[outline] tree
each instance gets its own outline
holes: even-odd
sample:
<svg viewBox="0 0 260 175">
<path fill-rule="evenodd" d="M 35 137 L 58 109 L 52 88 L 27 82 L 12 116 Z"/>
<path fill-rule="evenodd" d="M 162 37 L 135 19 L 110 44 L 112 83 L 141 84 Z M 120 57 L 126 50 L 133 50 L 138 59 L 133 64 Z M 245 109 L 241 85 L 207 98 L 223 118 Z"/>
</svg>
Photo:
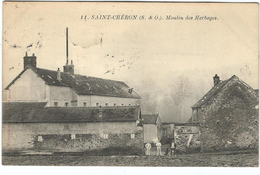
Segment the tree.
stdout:
<svg viewBox="0 0 260 175">
<path fill-rule="evenodd" d="M 176 113 L 177 121 L 179 121 L 179 117 L 184 117 L 184 113 L 185 101 L 189 96 L 190 98 L 191 92 L 191 85 L 190 81 L 187 77 L 181 76 L 180 76 L 176 79 L 175 88 L 172 90 L 174 90 L 172 94 L 173 94 L 172 97 L 174 104 L 177 110 Z"/>
</svg>

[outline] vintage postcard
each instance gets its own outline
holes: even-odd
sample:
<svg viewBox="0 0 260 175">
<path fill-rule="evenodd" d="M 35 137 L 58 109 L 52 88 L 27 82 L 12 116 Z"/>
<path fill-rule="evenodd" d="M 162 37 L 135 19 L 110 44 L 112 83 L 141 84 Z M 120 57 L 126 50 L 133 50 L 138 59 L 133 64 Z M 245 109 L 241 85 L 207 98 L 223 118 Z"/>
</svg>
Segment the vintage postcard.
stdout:
<svg viewBox="0 0 260 175">
<path fill-rule="evenodd" d="M 3 48 L 2 109 L 2 165 L 86 166 L 210 167 L 258 167 L 259 131 L 259 105 L 258 74 L 259 22 L 258 3 L 173 3 L 131 2 L 3 2 Z"/>
</svg>

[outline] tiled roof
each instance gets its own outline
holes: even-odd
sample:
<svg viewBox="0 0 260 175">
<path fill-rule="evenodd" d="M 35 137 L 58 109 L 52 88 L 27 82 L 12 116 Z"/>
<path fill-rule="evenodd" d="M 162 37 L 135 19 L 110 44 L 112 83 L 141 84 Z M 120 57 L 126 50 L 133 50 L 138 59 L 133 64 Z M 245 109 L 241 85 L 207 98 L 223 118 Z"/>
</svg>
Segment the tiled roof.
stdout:
<svg viewBox="0 0 260 175">
<path fill-rule="evenodd" d="M 142 115 L 143 123 L 144 124 L 156 124 L 157 120 L 159 116 L 158 114 L 149 114 L 145 115 Z"/>
<path fill-rule="evenodd" d="M 259 94 L 259 89 L 258 89 L 253 90 L 257 93 L 258 96 Z"/>
<path fill-rule="evenodd" d="M 48 107 L 44 108 L 47 102 L 7 102 L 3 104 L 3 112 L 2 119 L 3 123 L 62 123 L 85 122 L 133 122 L 137 120 L 140 113 L 140 106 L 128 106 L 106 107 Z"/>
<path fill-rule="evenodd" d="M 139 99 L 141 98 L 135 91 L 129 92 L 130 87 L 125 84 L 124 82 L 104 79 L 86 76 L 84 76 L 76 74 L 72 75 L 68 73 L 61 72 L 61 80 L 60 82 L 57 78 L 57 71 L 48 70 L 46 69 L 28 67 L 20 73 L 5 89 L 7 90 L 28 68 L 30 68 L 49 85 L 54 86 L 63 86 L 72 88 L 74 91 L 80 95 L 90 95 L 109 96 L 116 97 L 131 98 L 135 98 Z"/>
<path fill-rule="evenodd" d="M 221 81 L 209 90 L 196 104 L 191 107 L 192 108 L 198 108 L 202 106 L 204 104 L 211 98 L 216 95 L 225 84 L 231 80 L 234 76 L 236 77 L 235 75 L 231 77 L 231 78 L 224 81 Z"/>
<path fill-rule="evenodd" d="M 213 97 L 215 97 L 220 90 L 229 82 L 232 80 L 236 79 L 237 80 L 246 86 L 251 89 L 256 93 L 258 93 L 258 90 L 253 90 L 252 87 L 251 87 L 241 80 L 235 75 L 232 76 L 232 77 L 224 81 L 221 81 L 217 84 L 204 95 L 196 104 L 191 107 L 192 108 L 199 108 L 203 105 Z"/>
</svg>

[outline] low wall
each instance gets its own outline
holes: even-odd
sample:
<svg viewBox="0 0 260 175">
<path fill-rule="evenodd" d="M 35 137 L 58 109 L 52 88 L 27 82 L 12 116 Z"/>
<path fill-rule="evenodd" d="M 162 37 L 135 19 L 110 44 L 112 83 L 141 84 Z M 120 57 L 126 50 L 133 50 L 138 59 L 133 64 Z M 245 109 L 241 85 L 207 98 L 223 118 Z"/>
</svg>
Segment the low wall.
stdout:
<svg viewBox="0 0 260 175">
<path fill-rule="evenodd" d="M 109 123 L 74 123 L 68 124 L 56 123 L 58 124 L 50 123 L 40 123 L 8 124 L 3 124 L 3 144 L 2 148 L 3 152 L 22 152 L 28 150 L 58 152 L 87 152 L 97 150 L 109 149 L 113 151 L 113 154 L 117 154 L 117 150 L 112 150 L 117 147 L 118 151 L 125 151 L 125 154 L 129 154 L 129 155 L 141 153 L 143 152 L 143 132 L 142 128 L 137 126 L 134 122 L 113 122 Z M 131 148 L 130 153 L 128 148 Z"/>
</svg>

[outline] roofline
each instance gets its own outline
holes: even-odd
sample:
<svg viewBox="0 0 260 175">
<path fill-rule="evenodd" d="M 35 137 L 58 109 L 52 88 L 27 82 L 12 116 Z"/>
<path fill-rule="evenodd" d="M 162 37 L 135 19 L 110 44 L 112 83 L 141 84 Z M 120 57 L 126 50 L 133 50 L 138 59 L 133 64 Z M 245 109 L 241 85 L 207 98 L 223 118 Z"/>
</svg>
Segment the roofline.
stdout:
<svg viewBox="0 0 260 175">
<path fill-rule="evenodd" d="M 177 123 L 179 124 L 175 124 L 175 126 L 199 126 L 199 123 Z"/>
<path fill-rule="evenodd" d="M 209 98 L 200 106 L 194 106 L 196 103 L 192 106 L 191 105 L 192 110 L 193 108 L 197 109 L 195 108 L 200 108 L 210 99 L 217 93 L 223 89 L 232 79 L 236 78 L 249 88 L 254 91 L 254 89 L 249 85 L 241 79 L 235 75 L 232 76 L 228 79 L 223 81 L 227 81 L 222 87 L 211 96 L 211 98 Z M 197 101 L 197 103 L 209 92 L 213 87 L 214 89 L 214 85 L 201 99 Z"/>
<path fill-rule="evenodd" d="M 25 69 L 21 71 L 21 73 L 12 80 L 4 90 L 8 90 L 12 84 L 14 84 L 15 81 L 29 68 L 45 82 L 45 84 L 49 85 L 50 86 L 64 87 L 68 87 L 72 89 L 73 91 L 79 95 L 92 95 L 103 96 L 112 97 L 127 98 L 138 99 L 142 99 L 134 90 L 133 92 L 139 97 L 123 97 L 110 95 L 96 94 L 85 94 L 79 93 L 72 87 L 65 84 L 63 85 L 49 84 L 40 76 L 39 75 L 32 66 L 28 65 L 27 65 Z M 93 78 L 100 79 L 108 81 L 113 81 L 122 83 L 128 87 L 130 86 L 127 85 L 122 81 L 113 80 L 100 78 L 88 76 L 85 77 L 88 77 Z M 56 71 L 42 68 L 38 68 L 38 69 L 42 69 L 50 71 L 54 71 L 54 72 Z M 84 76 L 86 75 L 75 74 L 75 75 Z M 62 72 L 60 73 L 64 73 L 66 72 Z"/>
<path fill-rule="evenodd" d="M 122 81 L 115 80 L 102 78 L 90 76 L 77 74 L 75 74 L 71 76 L 77 75 L 80 76 L 84 76 L 90 78 L 94 78 L 104 80 L 110 81 L 114 81 L 123 83 L 128 87 L 130 86 L 127 85 Z M 58 71 L 43 68 L 37 67 L 39 69 L 44 69 L 45 70 L 57 72 Z M 60 71 L 62 72 L 60 73 L 71 74 L 69 73 Z M 32 67 L 29 65 L 28 65 L 28 66 Z"/>
<path fill-rule="evenodd" d="M 8 90 L 13 83 L 14 85 L 14 83 L 17 79 L 21 77 L 21 76 L 28 68 L 28 66 L 18 74 L 6 87 L 4 90 Z"/>
<path fill-rule="evenodd" d="M 210 100 L 208 99 L 210 99 L 217 93 L 221 90 L 224 88 L 222 87 L 225 87 L 231 79 L 237 77 L 239 79 L 237 76 L 233 75 L 233 76 L 226 80 L 222 80 L 222 81 L 226 81 L 224 85 L 217 91 L 209 98 L 208 97 L 204 102 L 204 103 L 199 106 L 194 106 L 201 100 L 202 100 L 205 95 L 212 90 L 215 86 L 213 86 L 209 91 L 208 90 L 206 94 L 201 97 L 203 98 L 201 98 L 192 106 L 190 107 L 193 108 L 200 108 L 208 101 Z"/>
<path fill-rule="evenodd" d="M 70 109 L 74 108 L 75 109 L 82 108 L 86 109 L 84 108 L 89 109 L 108 109 L 123 108 L 140 108 L 140 105 L 133 105 L 129 106 L 100 106 L 102 107 L 98 106 L 99 107 L 95 106 L 89 106 L 83 107 L 85 106 L 81 106 L 73 107 L 75 106 L 65 107 L 62 106 L 58 107 L 52 106 L 48 106 L 45 108 L 62 109 L 60 108 L 65 109 Z"/>
<path fill-rule="evenodd" d="M 126 97 L 116 96 L 110 95 L 96 94 L 88 94 L 76 93 L 79 95 L 89 95 L 102 96 L 114 97 L 123 98 L 128 98 L 139 99 L 143 99 L 137 94 L 139 97 Z M 76 92 L 76 91 L 75 90 L 75 92 Z"/>
<path fill-rule="evenodd" d="M 13 83 L 14 85 L 14 83 L 27 69 L 31 69 L 37 76 L 38 74 L 38 78 L 39 77 L 45 82 L 45 84 L 49 85 L 51 84 L 47 84 L 47 82 L 43 79 L 42 79 L 41 75 L 40 77 L 39 75 L 32 66 L 28 65 L 27 65 L 25 69 L 19 74 L 18 75 L 17 77 L 12 80 L 14 81 L 10 81 L 12 82 L 3 90 L 8 90 Z M 65 86 L 68 87 L 70 86 Z"/>
<path fill-rule="evenodd" d="M 24 121 L 16 122 L 8 122 L 2 121 L 2 123 L 103 123 L 118 122 L 135 122 L 139 119 L 133 119 L 131 120 L 114 120 L 108 121 L 110 120 L 104 121 L 83 121 L 85 120 L 81 121 L 63 121 L 65 120 L 61 121 L 42 121 L 32 122 L 34 121 L 30 122 L 22 122 Z"/>
<path fill-rule="evenodd" d="M 129 88 L 129 86 L 122 81 L 107 79 L 95 77 L 83 75 L 78 74 L 74 74 L 73 76 L 75 75 L 88 77 L 89 78 L 94 78 L 103 80 L 110 81 L 118 82 L 122 83 Z M 84 94 L 77 92 L 74 88 L 67 85 L 57 85 L 49 84 L 47 85 L 54 86 L 60 86 L 69 87 L 79 95 L 97 95 L 95 94 Z M 141 97 L 133 90 L 138 97 L 121 97 L 122 98 L 128 98 L 141 99 Z M 119 97 L 121 96 L 114 96 L 104 95 L 100 95 L 98 96 L 104 96 L 115 97 Z M 56 72 L 55 70 L 51 70 L 42 68 L 38 68 L 40 69 L 49 70 L 47 71 L 52 71 Z M 61 73 L 69 74 L 70 73 L 62 72 Z M 29 66 L 33 69 L 30 65 L 27 66 Z M 36 72 L 35 73 L 38 75 Z"/>
<path fill-rule="evenodd" d="M 178 124 L 175 122 L 162 122 L 162 124 Z"/>
</svg>

